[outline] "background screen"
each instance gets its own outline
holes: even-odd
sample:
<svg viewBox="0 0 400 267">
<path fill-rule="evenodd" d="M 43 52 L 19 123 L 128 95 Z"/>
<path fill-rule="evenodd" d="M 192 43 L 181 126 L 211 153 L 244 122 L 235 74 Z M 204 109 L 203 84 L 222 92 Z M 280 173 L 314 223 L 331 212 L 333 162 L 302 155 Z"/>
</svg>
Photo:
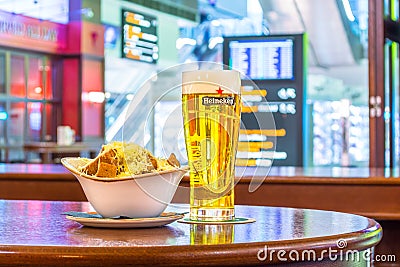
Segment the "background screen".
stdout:
<svg viewBox="0 0 400 267">
<path fill-rule="evenodd" d="M 233 40 L 229 42 L 230 57 L 229 66 L 234 69 L 239 70 L 251 79 L 294 79 L 294 42 L 292 38 L 280 39 L 267 39 L 251 40 Z"/>
<path fill-rule="evenodd" d="M 156 63 L 159 56 L 159 52 L 157 30 L 157 18 L 152 16 L 139 13 L 134 11 L 122 10 L 122 57 L 150 63 Z"/>
</svg>

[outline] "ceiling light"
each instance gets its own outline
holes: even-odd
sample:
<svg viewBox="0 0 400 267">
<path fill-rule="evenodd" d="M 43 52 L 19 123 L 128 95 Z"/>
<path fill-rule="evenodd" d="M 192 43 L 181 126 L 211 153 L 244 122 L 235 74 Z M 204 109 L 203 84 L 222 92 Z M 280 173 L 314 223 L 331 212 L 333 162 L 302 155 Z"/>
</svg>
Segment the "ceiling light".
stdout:
<svg viewBox="0 0 400 267">
<path fill-rule="evenodd" d="M 343 5 L 345 10 L 346 15 L 349 21 L 353 22 L 354 20 L 355 22 L 355 18 L 350 5 L 349 0 L 342 0 Z"/>
<path fill-rule="evenodd" d="M 132 94 L 128 94 L 127 93 L 126 98 L 128 101 L 132 101 L 134 97 L 134 95 Z"/>
<path fill-rule="evenodd" d="M 193 46 L 196 45 L 196 40 L 195 40 L 191 38 L 178 38 L 176 41 L 176 49 L 180 49 L 185 45 L 189 45 Z"/>
<path fill-rule="evenodd" d="M 34 90 L 34 92 L 37 94 L 41 94 L 43 90 L 42 89 L 42 88 L 38 86 L 39 87 L 35 87 Z"/>
<path fill-rule="evenodd" d="M 82 99 L 84 102 L 99 103 L 103 103 L 105 99 L 105 94 L 102 92 L 94 91 L 90 91 L 92 92 L 83 92 L 82 95 Z"/>
</svg>

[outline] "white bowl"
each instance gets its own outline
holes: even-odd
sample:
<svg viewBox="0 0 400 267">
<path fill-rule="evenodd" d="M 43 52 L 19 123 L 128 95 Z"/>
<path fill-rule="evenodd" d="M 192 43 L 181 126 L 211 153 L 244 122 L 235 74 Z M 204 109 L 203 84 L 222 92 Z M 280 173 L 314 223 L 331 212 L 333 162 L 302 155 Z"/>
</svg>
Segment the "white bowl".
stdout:
<svg viewBox="0 0 400 267">
<path fill-rule="evenodd" d="M 77 169 L 87 163 L 83 158 L 70 158 L 61 158 L 61 163 L 77 178 L 89 202 L 97 212 L 104 217 L 110 217 L 127 216 L 132 218 L 155 217 L 159 216 L 166 208 L 170 203 L 182 178 L 188 170 L 187 168 L 182 168 L 154 173 L 149 173 L 129 177 L 111 178 L 96 177 L 80 173 Z"/>
</svg>

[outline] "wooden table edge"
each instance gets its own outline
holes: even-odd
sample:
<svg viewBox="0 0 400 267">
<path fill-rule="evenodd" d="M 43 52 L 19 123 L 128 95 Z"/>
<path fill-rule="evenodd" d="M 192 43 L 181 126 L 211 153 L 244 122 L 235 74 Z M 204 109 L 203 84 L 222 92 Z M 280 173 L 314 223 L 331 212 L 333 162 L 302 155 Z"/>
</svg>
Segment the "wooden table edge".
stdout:
<svg viewBox="0 0 400 267">
<path fill-rule="evenodd" d="M 150 250 L 147 246 L 137 247 L 79 247 L 57 246 L 11 245 L 0 246 L 0 266 L 52 266 L 57 260 L 67 266 L 115 266 L 116 264 L 131 265 L 182 266 L 186 265 L 197 266 L 238 266 L 242 264 L 250 264 L 257 265 L 287 263 L 281 261 L 276 257 L 267 257 L 264 262 L 258 257 L 267 251 L 278 251 L 283 250 L 287 252 L 296 251 L 300 254 L 304 251 L 315 251 L 317 257 L 323 255 L 327 257 L 328 253 L 322 254 L 322 250 L 330 248 L 338 253 L 349 251 L 357 251 L 361 252 L 377 245 L 382 237 L 382 228 L 374 219 L 368 219 L 368 228 L 355 232 L 329 236 L 290 240 L 263 242 L 214 245 L 155 246 Z M 341 250 L 338 246 L 339 241 L 347 245 Z"/>
</svg>

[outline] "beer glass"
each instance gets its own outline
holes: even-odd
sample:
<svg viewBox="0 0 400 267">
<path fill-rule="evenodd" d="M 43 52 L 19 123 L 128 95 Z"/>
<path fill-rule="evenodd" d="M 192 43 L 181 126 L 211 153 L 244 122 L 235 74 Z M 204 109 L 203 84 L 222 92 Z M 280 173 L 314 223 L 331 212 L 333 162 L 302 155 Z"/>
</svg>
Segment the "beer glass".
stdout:
<svg viewBox="0 0 400 267">
<path fill-rule="evenodd" d="M 182 73 L 182 108 L 184 123 L 184 134 L 190 172 L 190 219 L 202 221 L 221 221 L 234 219 L 234 189 L 235 163 L 240 123 L 241 103 L 241 97 L 240 90 L 241 84 L 239 72 L 232 70 L 197 70 Z"/>
<path fill-rule="evenodd" d="M 190 224 L 190 243 L 193 245 L 201 245 L 230 244 L 234 242 L 234 224 L 205 224 L 199 223 L 201 224 Z"/>
</svg>

